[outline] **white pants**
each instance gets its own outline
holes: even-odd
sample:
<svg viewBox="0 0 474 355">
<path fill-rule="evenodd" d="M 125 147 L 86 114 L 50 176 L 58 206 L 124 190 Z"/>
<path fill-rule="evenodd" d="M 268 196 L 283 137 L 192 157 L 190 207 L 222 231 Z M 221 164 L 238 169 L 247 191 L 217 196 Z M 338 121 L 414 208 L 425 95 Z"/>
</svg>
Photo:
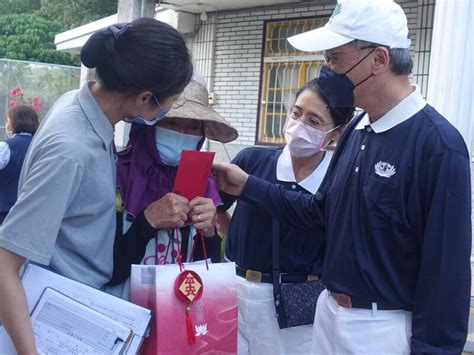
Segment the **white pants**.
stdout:
<svg viewBox="0 0 474 355">
<path fill-rule="evenodd" d="M 339 306 L 326 289 L 320 296 L 318 300 L 314 324 L 312 354 L 362 354 L 367 355 L 410 354 L 411 324 L 411 312 L 400 310 L 380 310 L 350 309 Z"/>
<path fill-rule="evenodd" d="M 310 354 L 311 350 L 312 333 L 313 325 L 307 325 L 284 329 L 279 329 L 278 322 L 275 316 L 275 311 L 273 297 L 273 285 L 266 283 L 255 283 L 247 281 L 245 278 L 237 277 L 238 303 L 238 354 L 262 355 L 269 354 L 273 355 L 284 354 L 294 354 L 303 355 Z"/>
</svg>

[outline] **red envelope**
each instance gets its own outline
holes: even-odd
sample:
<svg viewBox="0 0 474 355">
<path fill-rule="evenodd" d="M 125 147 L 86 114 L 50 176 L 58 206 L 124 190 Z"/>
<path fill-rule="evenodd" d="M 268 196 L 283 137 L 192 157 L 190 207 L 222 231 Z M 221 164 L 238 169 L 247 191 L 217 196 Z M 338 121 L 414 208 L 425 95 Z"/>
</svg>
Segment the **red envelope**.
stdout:
<svg viewBox="0 0 474 355">
<path fill-rule="evenodd" d="M 173 192 L 191 200 L 195 197 L 204 197 L 211 172 L 212 165 L 215 154 L 215 152 L 182 150 L 181 159 L 178 167 L 177 174 L 172 191 Z"/>
</svg>

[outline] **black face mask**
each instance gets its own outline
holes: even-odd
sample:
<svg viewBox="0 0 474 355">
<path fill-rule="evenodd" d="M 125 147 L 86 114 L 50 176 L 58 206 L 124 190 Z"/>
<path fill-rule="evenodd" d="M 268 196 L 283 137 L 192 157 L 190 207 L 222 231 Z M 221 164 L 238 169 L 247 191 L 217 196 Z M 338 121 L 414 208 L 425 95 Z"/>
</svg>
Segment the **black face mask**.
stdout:
<svg viewBox="0 0 474 355">
<path fill-rule="evenodd" d="M 329 66 L 325 65 L 322 68 L 318 80 L 318 84 L 322 92 L 329 102 L 329 107 L 354 107 L 354 89 L 366 81 L 374 75 L 371 74 L 356 85 L 354 85 L 350 79 L 346 75 L 370 55 L 375 49 L 375 48 L 348 70 L 344 73 L 338 74 L 332 70 Z"/>
</svg>

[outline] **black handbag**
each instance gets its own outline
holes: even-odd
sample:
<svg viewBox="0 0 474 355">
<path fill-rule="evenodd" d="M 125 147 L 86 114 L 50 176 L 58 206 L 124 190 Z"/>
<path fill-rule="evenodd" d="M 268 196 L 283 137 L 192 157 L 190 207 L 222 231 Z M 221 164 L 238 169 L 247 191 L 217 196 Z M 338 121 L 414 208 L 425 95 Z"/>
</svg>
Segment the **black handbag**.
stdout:
<svg viewBox="0 0 474 355">
<path fill-rule="evenodd" d="M 320 280 L 307 281 L 292 283 L 281 283 L 281 275 L 279 269 L 279 243 L 280 239 L 279 226 L 279 221 L 273 217 L 272 227 L 273 233 L 272 239 L 273 281 L 273 292 L 276 314 L 280 330 L 283 329 L 313 323 L 315 314 L 317 300 L 320 294 L 325 288 L 324 283 Z"/>
</svg>

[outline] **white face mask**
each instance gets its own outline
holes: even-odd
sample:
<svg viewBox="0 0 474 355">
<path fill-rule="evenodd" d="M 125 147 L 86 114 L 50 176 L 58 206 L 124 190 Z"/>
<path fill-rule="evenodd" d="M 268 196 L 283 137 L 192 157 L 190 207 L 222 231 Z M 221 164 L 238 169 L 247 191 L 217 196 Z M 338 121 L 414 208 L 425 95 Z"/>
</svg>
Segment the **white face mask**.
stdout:
<svg viewBox="0 0 474 355">
<path fill-rule="evenodd" d="M 340 126 L 335 127 L 327 132 L 322 131 L 305 124 L 298 120 L 288 118 L 284 131 L 288 148 L 291 153 L 298 157 L 309 157 L 325 149 L 330 142 L 327 138 L 330 133 Z"/>
</svg>

